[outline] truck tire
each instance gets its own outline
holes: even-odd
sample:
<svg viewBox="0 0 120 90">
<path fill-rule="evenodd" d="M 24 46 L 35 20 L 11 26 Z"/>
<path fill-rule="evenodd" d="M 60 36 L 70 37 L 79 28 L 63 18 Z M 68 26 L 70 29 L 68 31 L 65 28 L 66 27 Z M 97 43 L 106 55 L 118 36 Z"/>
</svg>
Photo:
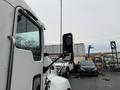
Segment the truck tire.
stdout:
<svg viewBox="0 0 120 90">
<path fill-rule="evenodd" d="M 68 78 L 69 78 L 70 74 L 70 72 L 69 68 L 67 68 L 65 73 L 65 77 Z"/>
</svg>

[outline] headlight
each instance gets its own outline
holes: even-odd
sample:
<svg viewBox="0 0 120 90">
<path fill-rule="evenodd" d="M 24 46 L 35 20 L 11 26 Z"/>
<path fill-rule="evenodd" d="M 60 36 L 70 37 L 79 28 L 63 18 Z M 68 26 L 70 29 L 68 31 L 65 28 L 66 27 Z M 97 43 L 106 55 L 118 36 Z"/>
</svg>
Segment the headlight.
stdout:
<svg viewBox="0 0 120 90">
<path fill-rule="evenodd" d="M 96 71 L 97 69 L 98 68 L 94 68 L 93 71 Z"/>
<path fill-rule="evenodd" d="M 85 69 L 81 67 L 80 69 L 84 71 L 85 71 Z"/>
</svg>

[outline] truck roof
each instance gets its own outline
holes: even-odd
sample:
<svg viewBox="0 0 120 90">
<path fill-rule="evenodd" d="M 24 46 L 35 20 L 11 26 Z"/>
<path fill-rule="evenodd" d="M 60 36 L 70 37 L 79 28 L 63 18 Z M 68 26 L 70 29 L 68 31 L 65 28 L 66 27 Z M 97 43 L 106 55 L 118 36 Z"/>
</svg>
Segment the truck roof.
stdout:
<svg viewBox="0 0 120 90">
<path fill-rule="evenodd" d="M 25 9 L 29 10 L 36 18 L 38 18 L 32 10 L 26 3 L 24 0 L 3 0 L 6 2 L 15 8 L 15 7 L 20 6 Z M 44 24 L 39 20 L 41 19 L 38 19 L 38 23 L 39 21 L 40 25 L 44 26 L 42 27 L 45 28 Z"/>
</svg>

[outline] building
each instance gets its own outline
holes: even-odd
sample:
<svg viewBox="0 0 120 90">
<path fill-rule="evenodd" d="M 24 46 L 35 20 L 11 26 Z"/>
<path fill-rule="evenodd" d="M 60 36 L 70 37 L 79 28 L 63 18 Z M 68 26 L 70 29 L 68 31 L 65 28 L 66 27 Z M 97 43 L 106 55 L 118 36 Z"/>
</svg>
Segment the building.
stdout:
<svg viewBox="0 0 120 90">
<path fill-rule="evenodd" d="M 82 60 L 85 59 L 85 47 L 84 43 L 76 43 L 73 45 L 74 53 L 74 59 L 75 63 L 76 63 L 82 59 Z M 53 55 L 55 54 L 59 54 L 60 52 L 60 45 L 45 45 L 45 53 L 49 53 Z M 62 54 L 62 50 L 61 48 L 61 52 Z M 61 47 L 62 49 L 62 46 Z"/>
</svg>

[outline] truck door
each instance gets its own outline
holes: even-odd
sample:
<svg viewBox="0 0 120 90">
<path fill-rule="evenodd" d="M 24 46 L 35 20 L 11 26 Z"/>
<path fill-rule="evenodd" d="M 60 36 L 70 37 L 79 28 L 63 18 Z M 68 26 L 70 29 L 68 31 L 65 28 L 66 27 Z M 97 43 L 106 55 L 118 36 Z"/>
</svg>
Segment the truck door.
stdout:
<svg viewBox="0 0 120 90">
<path fill-rule="evenodd" d="M 14 27 L 13 34 L 11 37 L 12 40 L 10 41 L 12 42 L 11 47 L 12 48 L 10 52 L 11 54 L 10 53 L 12 63 L 9 63 L 9 67 L 8 80 L 8 87 L 7 85 L 8 90 L 42 90 L 42 83 L 43 67 L 43 63 L 42 46 L 42 35 L 43 31 L 41 27 L 34 18 L 30 12 L 28 13 L 23 9 L 19 7 L 16 10 L 15 14 Z"/>
</svg>

